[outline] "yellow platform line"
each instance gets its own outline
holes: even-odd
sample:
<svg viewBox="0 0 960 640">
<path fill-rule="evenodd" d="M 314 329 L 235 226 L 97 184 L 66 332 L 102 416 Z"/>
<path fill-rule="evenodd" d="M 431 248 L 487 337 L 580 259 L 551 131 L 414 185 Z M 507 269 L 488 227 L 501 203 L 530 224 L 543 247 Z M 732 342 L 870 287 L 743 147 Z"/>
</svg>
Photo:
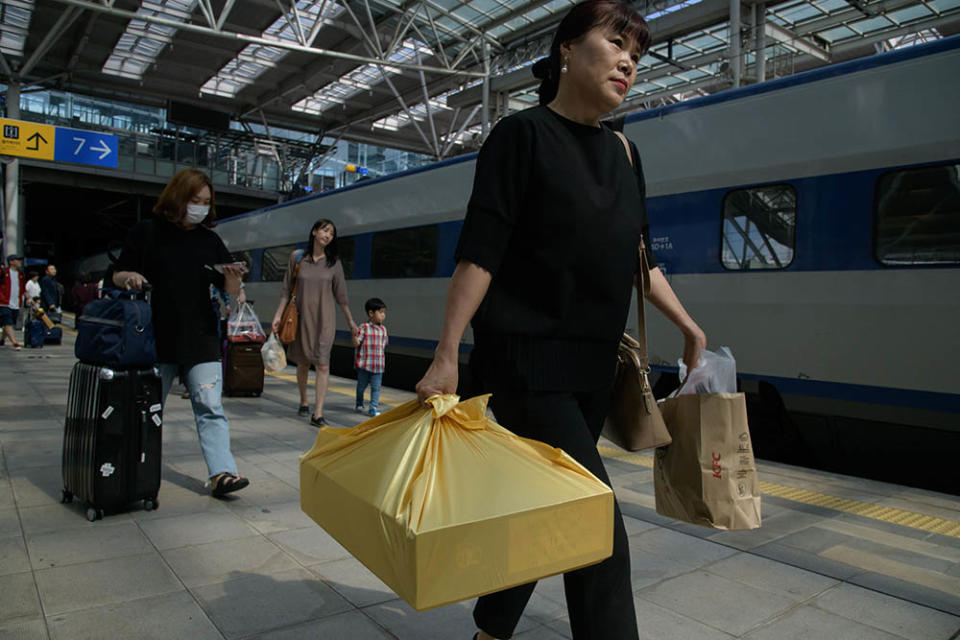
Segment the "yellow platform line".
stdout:
<svg viewBox="0 0 960 640">
<path fill-rule="evenodd" d="M 69 328 L 65 326 L 61 323 L 60 325 L 63 331 L 71 335 L 76 336 L 77 332 L 75 329 Z M 62 318 L 69 318 L 74 320 L 74 327 L 75 325 L 75 314 L 70 312 L 62 312 Z"/>
<path fill-rule="evenodd" d="M 381 400 L 386 400 L 388 403 L 396 405 L 402 404 L 414 398 L 412 394 L 408 397 L 404 397 L 384 389 L 381 393 Z M 355 387 L 351 387 L 330 382 L 328 385 L 328 392 L 333 392 L 351 397 L 355 397 L 356 391 Z M 295 375 L 277 372 L 266 372 L 266 374 L 279 379 L 296 383 L 297 380 Z M 308 386 L 313 386 L 314 382 L 312 375 L 308 382 Z"/>
<path fill-rule="evenodd" d="M 862 501 L 845 498 L 760 480 L 759 484 L 761 493 L 765 495 L 861 516 L 875 520 L 899 525 L 951 537 L 960 538 L 960 521 L 956 521 Z M 627 452 L 616 448 L 599 445 L 598 450 L 603 457 L 623 461 L 636 466 L 653 468 L 653 456 Z"/>
</svg>

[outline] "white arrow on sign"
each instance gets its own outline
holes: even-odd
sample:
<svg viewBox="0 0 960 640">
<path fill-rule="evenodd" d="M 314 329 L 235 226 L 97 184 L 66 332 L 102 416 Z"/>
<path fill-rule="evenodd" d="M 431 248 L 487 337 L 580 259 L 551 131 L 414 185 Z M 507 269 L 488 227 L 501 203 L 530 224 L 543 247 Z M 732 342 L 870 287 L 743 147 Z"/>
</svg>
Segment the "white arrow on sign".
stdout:
<svg viewBox="0 0 960 640">
<path fill-rule="evenodd" d="M 103 139 L 98 139 L 101 146 L 95 146 L 91 147 L 91 150 L 101 152 L 99 158 L 102 161 L 106 156 L 110 154 L 111 149 Z"/>
</svg>

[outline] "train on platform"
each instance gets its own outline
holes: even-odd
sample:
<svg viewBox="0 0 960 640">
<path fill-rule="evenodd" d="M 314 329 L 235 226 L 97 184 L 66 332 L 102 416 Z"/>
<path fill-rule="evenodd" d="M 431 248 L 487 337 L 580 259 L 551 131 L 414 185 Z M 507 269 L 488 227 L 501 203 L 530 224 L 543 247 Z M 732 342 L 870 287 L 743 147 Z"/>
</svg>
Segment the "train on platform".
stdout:
<svg viewBox="0 0 960 640">
<path fill-rule="evenodd" d="M 707 334 L 711 348 L 728 345 L 736 357 L 739 380 L 747 394 L 755 445 L 761 457 L 960 494 L 952 457 L 960 448 L 960 105 L 960 35 L 629 115 L 622 129 L 639 147 L 646 177 L 652 242 L 657 261 L 681 300 Z M 387 301 L 390 338 L 386 384 L 410 386 L 425 368 L 440 333 L 448 278 L 455 267 L 453 255 L 472 187 L 476 153 L 299 199 L 222 221 L 216 228 L 232 252 L 252 268 L 247 289 L 266 323 L 275 310 L 288 257 L 319 217 L 336 221 L 352 307 L 361 318 L 363 300 L 374 295 Z M 673 382 L 683 339 L 674 328 L 656 313 L 648 315 L 648 343 L 662 394 Z M 349 339 L 340 331 L 334 366 L 350 376 Z M 391 362 L 407 363 L 390 376 Z M 637 326 L 633 310 L 627 328 Z"/>
</svg>

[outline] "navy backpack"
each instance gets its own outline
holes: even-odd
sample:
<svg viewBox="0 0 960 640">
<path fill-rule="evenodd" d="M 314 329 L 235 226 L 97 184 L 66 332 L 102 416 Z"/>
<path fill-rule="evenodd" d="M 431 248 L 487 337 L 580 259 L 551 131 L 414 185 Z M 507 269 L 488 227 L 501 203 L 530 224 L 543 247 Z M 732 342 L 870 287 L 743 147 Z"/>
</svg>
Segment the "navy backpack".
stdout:
<svg viewBox="0 0 960 640">
<path fill-rule="evenodd" d="M 77 320 L 77 337 L 75 345 L 75 355 L 81 362 L 116 367 L 137 367 L 154 365 L 157 357 L 152 321 L 152 314 L 147 292 L 105 288 L 101 299 L 91 301 L 84 307 L 83 314 Z"/>
</svg>

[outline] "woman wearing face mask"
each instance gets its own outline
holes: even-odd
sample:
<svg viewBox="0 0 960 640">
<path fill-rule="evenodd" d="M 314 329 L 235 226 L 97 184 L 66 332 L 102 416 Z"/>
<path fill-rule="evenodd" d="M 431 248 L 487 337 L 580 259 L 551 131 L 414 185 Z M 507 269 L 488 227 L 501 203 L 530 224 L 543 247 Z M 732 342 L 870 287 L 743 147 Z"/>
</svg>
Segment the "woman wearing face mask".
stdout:
<svg viewBox="0 0 960 640">
<path fill-rule="evenodd" d="M 299 317 L 296 337 L 288 350 L 288 357 L 297 363 L 297 379 L 300 398 L 299 415 L 305 417 L 309 412 L 307 397 L 307 386 L 310 364 L 316 369 L 315 408 L 310 421 L 311 426 L 319 427 L 328 426 L 322 412 L 329 380 L 329 362 L 336 329 L 335 307 L 339 305 L 352 336 L 359 332 L 350 312 L 344 271 L 339 256 L 336 227 L 330 219 L 320 219 L 312 226 L 306 251 L 298 249 L 291 253 L 283 283 L 283 292 L 272 323 L 273 332 L 278 333 L 283 312 L 292 294 L 295 294 Z"/>
<path fill-rule="evenodd" d="M 563 449 L 608 485 L 609 480 L 596 447 L 609 402 L 620 338 L 626 323 L 641 243 L 646 247 L 650 265 L 656 265 L 650 247 L 642 173 L 631 166 L 630 157 L 639 163 L 637 148 L 600 123 L 600 117 L 620 106 L 635 81 L 637 63 L 651 42 L 643 18 L 623 2 L 592 0 L 575 5 L 559 24 L 549 55 L 533 67 L 541 81 L 540 105 L 505 118 L 491 131 L 478 156 L 473 190 L 455 256 L 458 262 L 449 287 L 444 325 L 433 362 L 417 388 L 419 399 L 457 391 L 458 343 L 471 318 L 475 341 L 469 364 L 479 392 L 493 392 L 490 405 L 499 422 L 516 433 Z M 563 575 L 573 639 L 637 640 L 638 633 L 634 610 L 627 539 L 619 508 L 615 505 L 613 555 L 601 563 Z M 474 613 L 479 640 L 510 638 L 534 589 L 534 583 L 479 597 Z M 684 361 L 694 367 L 707 338 L 682 306 L 658 268 L 652 268 L 650 301 L 679 328 L 684 338 Z"/>
<path fill-rule="evenodd" d="M 180 376 L 189 391 L 201 447 L 208 471 L 212 496 L 219 496 L 241 489 L 249 484 L 248 479 L 239 475 L 230 448 L 229 424 L 222 407 L 221 349 L 218 328 L 219 320 L 210 303 L 210 284 L 235 296 L 240 292 L 242 269 L 231 265 L 215 268 L 233 262 L 220 237 L 210 229 L 215 224 L 214 189 L 209 177 L 199 170 L 186 169 L 175 174 L 161 194 L 153 210 L 155 217 L 138 223 L 128 233 L 118 263 L 113 269 L 112 282 L 117 287 L 140 290 L 146 282 L 152 285 L 151 302 L 159 368 L 162 375 L 162 397 L 164 402 L 176 376 Z"/>
</svg>

